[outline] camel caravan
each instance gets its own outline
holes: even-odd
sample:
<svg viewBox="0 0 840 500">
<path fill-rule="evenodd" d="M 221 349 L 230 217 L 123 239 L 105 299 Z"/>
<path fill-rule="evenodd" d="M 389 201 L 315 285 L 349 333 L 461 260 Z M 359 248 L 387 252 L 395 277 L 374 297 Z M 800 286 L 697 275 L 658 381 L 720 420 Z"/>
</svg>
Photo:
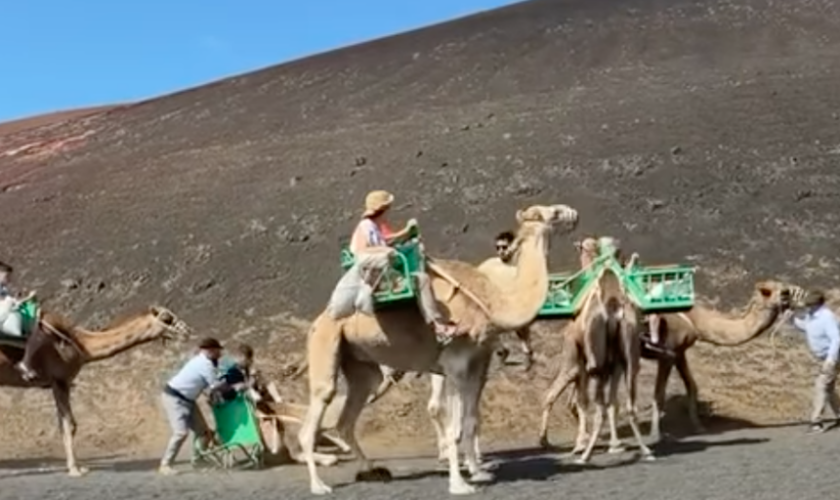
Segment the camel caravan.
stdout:
<svg viewBox="0 0 840 500">
<path fill-rule="evenodd" d="M 287 458 L 307 466 L 312 494 L 327 494 L 333 490 L 319 477 L 318 467 L 336 464 L 338 455 L 315 452 L 323 438 L 354 455 L 359 467 L 357 480 L 391 478 L 387 469 L 375 467 L 358 442 L 356 428 L 362 411 L 384 395 L 408 372 L 432 376 L 428 412 L 436 432 L 440 459 L 447 462 L 450 494 L 475 493 L 477 484 L 494 479 L 484 466 L 479 445 L 480 401 L 501 335 L 516 334 L 531 365 L 530 329 L 540 319 L 564 320 L 557 341 L 562 345 L 560 371 L 546 392 L 537 440 L 546 448 L 550 411 L 561 394 L 570 387 L 578 428 L 573 452 L 581 463 L 589 461 L 606 416 L 609 426 L 609 453 L 624 449 L 617 435 L 618 388 L 625 387 L 627 418 L 642 458 L 653 461 L 654 454 L 641 435 L 636 411 L 637 381 L 642 357 L 658 364 L 649 438 L 659 440 L 667 379 L 675 367 L 686 387 L 691 423 L 702 431 L 697 409 L 697 390 L 685 352 L 698 341 L 724 346 L 740 345 L 780 325 L 806 293 L 801 288 L 774 281 L 759 281 L 741 317 L 695 304 L 693 268 L 684 265 L 642 266 L 636 253 L 625 259 L 619 241 L 609 236 L 589 237 L 575 243 L 581 267 L 573 272 L 551 273 L 547 260 L 552 234 L 573 232 L 580 218 L 576 209 L 562 204 L 529 206 L 515 212 L 516 229 L 497 247 L 500 255 L 476 264 L 434 257 L 425 251 L 417 222 L 411 219 L 401 231 L 392 230 L 386 219 L 395 197 L 386 191 L 373 191 L 367 195 L 362 216 L 341 256 L 342 273 L 322 313 L 315 318 L 308 334 L 305 363 L 296 375 L 308 374 L 309 405 L 286 403 L 275 388 L 250 370 L 252 351 L 240 349 L 242 378 L 209 380 L 218 374 L 221 345 L 213 339 L 202 339 L 201 352 L 164 386 L 162 400 L 174 432 L 159 471 L 172 474 L 171 464 L 189 430 L 193 431 L 193 461 L 233 467 L 236 453 L 244 454 L 245 462 L 261 466 L 265 455 L 287 453 Z M 0 385 L 51 389 L 59 415 L 69 474 L 78 477 L 87 471 L 77 465 L 73 448 L 76 425 L 70 405 L 71 384 L 84 365 L 156 339 L 184 341 L 191 330 L 169 310 L 157 306 L 99 332 L 91 332 L 53 314 L 40 312 L 33 297 L 15 301 L 6 293 L 10 305 L 0 312 L 0 365 Z M 195 405 L 199 393 L 209 393 L 215 430 L 210 433 Z M 285 425 L 299 425 L 297 453 L 287 449 Z M 11 313 L 17 313 L 24 329 L 5 328 Z M 347 394 L 337 395 L 339 374 L 347 380 Z M 594 406 L 591 429 L 587 426 L 590 406 Z M 461 474 L 462 457 L 469 479 Z"/>
</svg>

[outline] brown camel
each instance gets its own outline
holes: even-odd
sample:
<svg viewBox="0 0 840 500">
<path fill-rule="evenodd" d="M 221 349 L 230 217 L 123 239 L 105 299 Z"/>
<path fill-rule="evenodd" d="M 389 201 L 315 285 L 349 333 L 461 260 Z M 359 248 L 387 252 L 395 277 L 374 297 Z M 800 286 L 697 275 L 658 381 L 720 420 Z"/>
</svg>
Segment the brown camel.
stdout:
<svg viewBox="0 0 840 500">
<path fill-rule="evenodd" d="M 586 463 L 590 457 L 603 423 L 604 410 L 609 408 L 611 431 L 614 427 L 614 415 L 617 405 L 617 390 L 623 374 L 628 397 L 627 406 L 631 428 L 638 442 L 641 453 L 647 459 L 653 459 L 653 453 L 643 442 L 636 418 L 636 392 L 640 360 L 640 327 L 642 315 L 637 306 L 627 297 L 620 279 L 609 266 L 601 268 L 594 284 L 584 301 L 581 312 L 562 332 L 563 347 L 562 354 L 564 363 L 546 395 L 543 407 L 540 432 L 540 444 L 545 447 L 549 446 L 547 435 L 548 418 L 552 407 L 558 396 L 574 381 L 577 385 L 577 397 L 575 402 L 579 416 L 578 436 L 572 453 L 583 452 L 579 462 Z M 595 399 L 596 411 L 593 432 L 586 443 L 585 411 L 589 378 L 595 378 Z M 597 246 L 597 241 L 588 237 L 578 247 L 584 269 L 592 262 L 586 259 L 594 254 L 590 251 Z M 621 444 L 613 433 L 609 449 L 616 451 L 621 450 Z M 610 237 L 600 239 L 617 249 L 616 241 Z M 604 390 L 609 383 L 609 393 L 605 401 Z"/>
<path fill-rule="evenodd" d="M 44 313 L 41 320 L 45 327 L 36 330 L 37 334 L 50 335 L 50 339 L 38 353 L 34 363 L 38 368 L 39 377 L 31 381 L 26 381 L 14 366 L 23 357 L 23 342 L 4 337 L 0 343 L 0 386 L 26 388 L 51 388 L 58 415 L 66 456 L 69 476 L 80 477 L 88 470 L 77 465 L 74 449 L 74 439 L 76 431 L 76 422 L 72 410 L 70 398 L 72 383 L 85 364 L 106 359 L 138 345 L 157 339 L 184 339 L 188 334 L 188 327 L 166 308 L 153 306 L 143 313 L 129 318 L 102 331 L 88 331 L 55 314 Z M 43 333 L 43 330 L 57 332 L 63 339 L 54 334 Z"/>
<path fill-rule="evenodd" d="M 533 206 L 517 212 L 519 251 L 516 280 L 510 287 L 503 290 L 470 264 L 458 261 L 426 259 L 434 294 L 443 310 L 458 324 L 461 333 L 444 346 L 439 344 L 433 331 L 425 322 L 416 304 L 400 308 L 381 309 L 373 315 L 357 313 L 348 318 L 334 319 L 325 312 L 315 320 L 309 335 L 307 349 L 309 370 L 310 404 L 299 437 L 307 463 L 312 494 L 324 494 L 332 491 L 319 477 L 313 455 L 316 434 L 327 406 L 335 394 L 338 374 L 342 372 L 347 380 L 348 395 L 336 428 L 339 434 L 350 446 L 360 464 L 359 478 L 377 472 L 388 474 L 384 469 L 375 470 L 359 445 L 356 436 L 356 423 L 371 393 L 382 380 L 381 364 L 401 371 L 428 372 L 444 375 L 454 391 L 448 391 L 449 491 L 453 494 L 473 493 L 476 489 L 465 481 L 459 470 L 457 450 L 461 440 L 472 444 L 478 420 L 478 406 L 486 366 L 482 360 L 493 338 L 504 332 L 515 330 L 531 323 L 546 300 L 548 284 L 547 252 L 550 232 L 555 225 L 564 223 L 573 229 L 579 217 L 575 209 L 562 205 L 549 206 Z M 470 447 L 466 451 L 468 467 L 474 481 L 490 479 L 490 474 L 480 469 Z"/>
</svg>

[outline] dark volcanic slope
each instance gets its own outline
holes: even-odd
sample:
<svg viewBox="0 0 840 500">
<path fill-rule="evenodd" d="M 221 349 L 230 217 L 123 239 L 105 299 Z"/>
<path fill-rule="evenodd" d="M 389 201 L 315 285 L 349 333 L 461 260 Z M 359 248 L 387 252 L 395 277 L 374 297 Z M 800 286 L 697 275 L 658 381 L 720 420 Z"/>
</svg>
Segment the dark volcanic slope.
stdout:
<svg viewBox="0 0 840 500">
<path fill-rule="evenodd" d="M 387 187 L 398 195 L 401 217 L 419 216 L 431 247 L 437 253 L 475 261 L 488 255 L 491 234 L 512 224 L 514 210 L 533 202 L 565 202 L 582 209 L 584 230 L 615 233 L 650 261 L 692 260 L 702 266 L 701 288 L 707 294 L 743 292 L 753 278 L 780 274 L 809 284 L 836 270 L 840 151 L 840 7 L 834 1 L 536 0 L 480 15 L 233 78 L 116 111 L 90 123 L 85 145 L 41 159 L 0 156 L 0 171 L 30 169 L 33 174 L 0 193 L 2 256 L 25 270 L 21 279 L 54 296 L 56 304 L 84 320 L 158 300 L 168 302 L 196 325 L 221 333 L 285 311 L 308 318 L 322 307 L 338 274 L 337 239 L 351 230 L 366 189 Z M 565 239 L 554 262 L 560 268 L 571 250 Z"/>
</svg>

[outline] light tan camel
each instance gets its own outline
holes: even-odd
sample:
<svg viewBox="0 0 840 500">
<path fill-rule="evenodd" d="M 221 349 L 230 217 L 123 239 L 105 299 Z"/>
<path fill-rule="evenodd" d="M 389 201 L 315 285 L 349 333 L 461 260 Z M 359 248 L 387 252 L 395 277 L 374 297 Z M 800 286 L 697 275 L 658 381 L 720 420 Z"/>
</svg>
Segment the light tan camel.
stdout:
<svg viewBox="0 0 840 500">
<path fill-rule="evenodd" d="M 29 388 L 51 388 L 58 415 L 66 456 L 69 476 L 83 476 L 88 470 L 77 465 L 74 449 L 74 438 L 77 428 L 70 401 L 72 383 L 85 364 L 109 358 L 138 345 L 157 339 L 185 339 L 188 335 L 188 327 L 168 310 L 161 307 L 152 306 L 144 313 L 130 317 L 102 331 L 88 331 L 55 314 L 43 313 L 42 322 L 49 326 L 38 330 L 56 331 L 72 343 L 51 334 L 48 342 L 38 353 L 34 363 L 38 368 L 39 377 L 31 381 L 24 380 L 14 366 L 23 356 L 23 342 L 4 337 L 0 346 L 0 385 L 8 387 Z"/>
<path fill-rule="evenodd" d="M 676 365 L 686 387 L 691 418 L 695 425 L 702 429 L 696 410 L 697 390 L 686 361 L 686 352 L 697 340 L 720 346 L 736 346 L 747 342 L 772 328 L 780 313 L 791 307 L 791 289 L 784 283 L 769 280 L 758 282 L 755 286 L 755 290 L 744 312 L 739 316 L 723 313 L 697 304 L 686 313 L 660 314 L 660 324 L 672 326 L 662 337 L 668 348 L 678 355 L 675 359 L 642 349 L 642 358 L 658 359 L 658 366 L 652 415 L 650 437 L 655 440 L 660 440 L 659 422 L 665 398 L 665 388 L 671 369 Z M 580 440 L 586 433 L 585 415 L 581 409 L 587 381 L 585 376 L 576 378 L 572 396 L 578 419 L 578 439 L 574 449 L 582 448 Z M 576 348 L 567 329 L 564 333 L 561 366 L 569 366 L 578 361 L 574 353 Z M 621 443 L 617 436 L 614 408 L 607 414 L 610 419 L 610 452 L 621 451 Z M 585 371 L 578 367 L 578 371 L 566 376 L 575 377 Z M 547 440 L 541 439 L 542 445 L 547 445 Z M 544 423 L 541 436 L 546 434 Z M 544 413 L 544 422 L 548 416 Z"/>
<path fill-rule="evenodd" d="M 660 420 L 664 413 L 667 381 L 672 369 L 676 368 L 685 386 L 688 402 L 689 417 L 697 432 L 703 432 L 703 426 L 699 418 L 697 406 L 697 387 L 688 365 L 686 351 L 698 341 L 718 346 L 737 346 L 749 342 L 773 327 L 780 314 L 791 307 L 791 293 L 789 287 L 781 282 L 768 280 L 757 283 L 753 294 L 744 311 L 739 314 L 726 313 L 698 304 L 685 313 L 659 314 L 660 344 L 676 355 L 672 357 L 642 348 L 642 358 L 658 361 L 651 421 L 650 437 L 658 440 L 660 436 Z"/>
<path fill-rule="evenodd" d="M 559 395 L 574 381 L 577 385 L 577 395 L 575 403 L 579 418 L 578 436 L 572 453 L 583 452 L 578 462 L 585 464 L 589 459 L 602 426 L 604 410 L 608 408 L 611 431 L 610 451 L 619 451 L 622 447 L 614 431 L 618 384 L 623 378 L 628 396 L 627 406 L 631 428 L 637 440 L 640 451 L 645 459 L 653 460 L 652 451 L 644 444 L 636 417 L 637 378 L 640 364 L 640 326 L 642 322 L 642 313 L 627 296 L 619 277 L 608 267 L 603 267 L 584 300 L 582 310 L 562 332 L 562 368 L 545 396 L 540 427 L 540 445 L 548 448 L 547 429 L 551 408 Z M 586 440 L 585 413 L 588 399 L 587 392 L 590 377 L 595 380 L 594 400 L 596 407 L 593 433 Z M 584 268 L 592 262 L 586 259 L 594 254 L 590 251 L 593 247 L 590 243 L 597 243 L 594 239 L 588 238 L 578 246 Z M 609 392 L 605 400 L 604 392 L 608 384 Z M 613 247 L 617 248 L 617 243 L 613 240 Z"/>
<path fill-rule="evenodd" d="M 312 494 L 327 494 L 332 491 L 320 478 L 312 455 L 316 436 L 325 409 L 335 394 L 339 370 L 344 374 L 348 385 L 347 400 L 337 425 L 338 434 L 350 445 L 360 465 L 359 478 L 378 472 L 389 474 L 383 469 L 375 470 L 357 442 L 355 429 L 357 421 L 371 393 L 382 380 L 381 364 L 402 371 L 441 373 L 455 390 L 447 392 L 449 454 L 449 491 L 453 494 L 473 493 L 476 489 L 465 481 L 459 470 L 457 452 L 460 441 L 472 443 L 478 420 L 478 406 L 485 366 L 482 360 L 493 338 L 504 332 L 516 330 L 532 322 L 546 300 L 548 283 L 547 255 L 550 233 L 554 225 L 565 223 L 571 229 L 577 224 L 578 214 L 574 209 L 563 205 L 535 206 L 517 212 L 519 251 L 516 281 L 506 291 L 497 286 L 473 266 L 459 261 L 428 259 L 427 264 L 434 293 L 442 309 L 456 322 L 463 333 L 444 346 L 440 345 L 415 303 L 409 307 L 379 310 L 375 315 L 357 314 L 337 321 L 324 312 L 314 322 L 309 334 L 307 350 L 309 371 L 310 405 L 299 438 L 307 464 Z M 468 467 L 474 481 L 490 479 L 490 474 L 480 469 L 473 453 L 467 448 Z"/>
</svg>

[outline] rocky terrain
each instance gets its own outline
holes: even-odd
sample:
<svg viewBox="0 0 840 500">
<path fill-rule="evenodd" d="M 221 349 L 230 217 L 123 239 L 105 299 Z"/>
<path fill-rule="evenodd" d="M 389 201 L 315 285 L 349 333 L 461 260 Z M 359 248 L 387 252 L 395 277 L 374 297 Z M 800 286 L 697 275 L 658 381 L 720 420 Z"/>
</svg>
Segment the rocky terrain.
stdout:
<svg viewBox="0 0 840 500">
<path fill-rule="evenodd" d="M 397 195 L 396 218 L 418 217 L 429 248 L 437 255 L 476 262 L 490 254 L 493 234 L 512 225 L 515 210 L 532 203 L 568 203 L 582 212 L 580 233 L 612 233 L 651 263 L 689 262 L 698 266 L 698 291 L 724 310 L 743 305 L 755 280 L 771 277 L 831 288 L 840 263 L 838 248 L 840 133 L 840 6 L 829 0 L 532 0 L 509 7 L 246 74 L 160 98 L 42 124 L 0 130 L 0 257 L 17 267 L 21 286 L 38 290 L 49 306 L 95 329 L 117 314 L 162 302 L 202 333 L 250 341 L 260 348 L 261 368 L 275 374 L 300 357 L 307 323 L 324 305 L 339 274 L 338 247 L 357 219 L 366 190 L 384 187 Z M 160 447 L 164 422 L 156 407 L 157 387 L 188 347 L 147 346 L 85 370 L 75 396 L 83 453 Z M 775 357 L 764 339 L 737 349 L 698 348 L 692 355 L 702 394 L 714 414 L 748 422 L 781 422 L 801 415 L 807 405 L 810 367 L 800 342 L 792 340 Z M 553 372 L 556 325 L 543 324 L 536 341 L 542 360 L 531 375 L 497 371 L 485 395 L 485 434 L 531 441 L 539 402 Z M 60 454 L 51 404 L 45 393 L 3 391 L 3 455 Z M 390 445 L 410 439 L 389 429 L 396 417 L 408 421 L 420 442 L 433 439 L 424 412 L 427 382 L 410 380 L 364 417 L 364 432 L 370 441 Z M 555 238 L 551 265 L 559 270 L 575 264 L 569 237 Z M 283 390 L 299 400 L 305 388 L 301 380 Z M 643 394 L 649 396 L 650 366 L 645 366 Z M 568 426 L 568 418 L 558 409 L 556 427 Z M 678 411 L 667 426 L 680 427 Z"/>
</svg>

